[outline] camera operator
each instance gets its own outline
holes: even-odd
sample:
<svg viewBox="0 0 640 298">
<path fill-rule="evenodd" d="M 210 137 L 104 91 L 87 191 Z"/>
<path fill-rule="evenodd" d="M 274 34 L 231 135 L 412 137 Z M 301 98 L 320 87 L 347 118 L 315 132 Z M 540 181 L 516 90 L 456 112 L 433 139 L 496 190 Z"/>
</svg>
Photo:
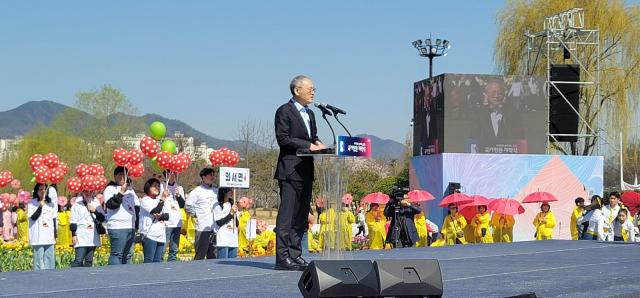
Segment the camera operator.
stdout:
<svg viewBox="0 0 640 298">
<path fill-rule="evenodd" d="M 391 243 L 394 247 L 412 247 L 419 239 L 419 237 L 414 222 L 414 216 L 422 212 L 420 209 L 412 205 L 408 200 L 407 191 L 401 190 L 394 190 L 392 198 L 386 206 L 384 212 L 385 216 L 391 218 L 390 227 L 387 234 L 386 241 L 387 243 Z"/>
</svg>

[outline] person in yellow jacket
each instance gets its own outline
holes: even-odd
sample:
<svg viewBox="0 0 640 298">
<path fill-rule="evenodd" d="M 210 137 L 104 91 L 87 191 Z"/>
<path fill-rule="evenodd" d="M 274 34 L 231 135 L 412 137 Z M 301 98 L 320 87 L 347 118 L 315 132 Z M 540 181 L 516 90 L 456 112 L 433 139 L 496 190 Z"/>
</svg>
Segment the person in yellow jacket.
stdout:
<svg viewBox="0 0 640 298">
<path fill-rule="evenodd" d="M 375 250 L 384 249 L 385 247 L 385 235 L 386 237 L 385 229 L 386 219 L 384 215 L 382 210 L 380 210 L 378 204 L 371 204 L 370 209 L 366 214 L 366 222 L 368 229 L 369 245 L 369 249 Z"/>
<path fill-rule="evenodd" d="M 475 238 L 475 243 L 493 243 L 493 238 L 492 233 L 490 230 L 491 215 L 487 211 L 487 205 L 481 205 L 477 207 L 477 213 L 471 221 L 470 225 L 473 230 L 473 235 Z"/>
<path fill-rule="evenodd" d="M 553 228 L 555 227 L 556 221 L 555 217 L 550 210 L 550 206 L 547 202 L 543 202 L 541 207 L 541 211 L 536 216 L 532 224 L 536 227 L 536 232 L 535 236 L 536 240 L 551 240 L 553 235 Z"/>
<path fill-rule="evenodd" d="M 59 210 L 57 220 L 57 234 L 56 245 L 60 247 L 67 248 L 72 246 L 72 235 L 70 227 L 70 218 L 71 214 L 70 209 L 70 205 L 68 202 L 64 202 L 65 204 L 59 206 Z"/>
<path fill-rule="evenodd" d="M 580 197 L 579 197 L 575 199 L 575 203 L 576 207 L 574 208 L 571 216 L 570 225 L 570 229 L 572 240 L 578 240 L 582 237 L 580 237 L 581 231 L 581 227 L 578 227 L 577 220 L 579 218 L 583 216 L 584 212 L 584 198 Z"/>
<path fill-rule="evenodd" d="M 181 233 L 181 238 L 179 244 L 179 252 L 183 251 L 187 248 L 193 248 L 195 241 L 195 222 L 193 218 L 187 214 L 184 208 L 181 208 L 181 211 L 183 222 Z"/>
<path fill-rule="evenodd" d="M 16 210 L 17 220 L 16 224 L 17 230 L 17 238 L 19 241 L 28 242 L 29 238 L 28 239 L 29 223 L 26 211 L 25 212 L 25 207 L 24 203 L 20 203 L 18 209 Z"/>
<path fill-rule="evenodd" d="M 352 250 L 352 226 L 355 222 L 355 215 L 351 212 L 347 206 L 343 206 L 339 216 L 340 238 L 341 238 L 340 249 L 348 250 Z"/>
<path fill-rule="evenodd" d="M 320 250 L 332 249 L 335 248 L 336 224 L 336 213 L 333 208 L 329 208 L 320 213 L 319 217 L 320 229 L 319 246 Z"/>
<path fill-rule="evenodd" d="M 242 210 L 239 212 L 238 221 L 238 251 L 243 251 L 247 253 L 249 252 L 249 240 L 247 239 L 246 230 L 247 225 L 251 217 L 250 211 L 248 210 L 250 202 L 248 198 L 240 198 L 239 204 Z"/>
<path fill-rule="evenodd" d="M 420 213 L 414 217 L 414 222 L 419 238 L 419 239 L 416 244 L 415 247 L 426 247 L 427 245 L 428 237 L 428 233 L 426 219 L 424 212 Z"/>
<path fill-rule="evenodd" d="M 445 218 L 442 228 L 441 233 L 444 239 L 445 245 L 467 244 L 464 233 L 464 230 L 467 225 L 466 219 L 462 215 L 458 213 L 458 207 L 451 203 L 448 207 L 448 214 Z"/>
<path fill-rule="evenodd" d="M 494 212 L 492 216 L 491 222 L 491 226 L 493 230 L 493 240 L 495 243 L 506 242 L 513 242 L 513 228 L 515 221 L 513 215 L 507 215 L 500 213 Z"/>
</svg>

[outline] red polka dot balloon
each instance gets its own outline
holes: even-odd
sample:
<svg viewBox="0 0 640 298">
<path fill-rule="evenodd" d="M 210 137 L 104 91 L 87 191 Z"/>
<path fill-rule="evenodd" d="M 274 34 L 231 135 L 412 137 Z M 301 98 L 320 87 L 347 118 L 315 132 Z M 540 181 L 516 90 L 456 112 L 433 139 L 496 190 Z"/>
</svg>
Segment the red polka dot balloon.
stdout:
<svg viewBox="0 0 640 298">
<path fill-rule="evenodd" d="M 45 165 L 45 161 L 43 156 L 40 154 L 35 154 L 30 157 L 29 164 L 33 172 L 34 171 L 35 172 L 36 171 L 36 167 L 43 166 Z"/>
<path fill-rule="evenodd" d="M 223 162 L 223 157 L 222 152 L 221 152 L 218 150 L 213 150 L 209 155 L 209 160 L 213 167 L 214 166 L 218 166 L 222 164 Z"/>
<path fill-rule="evenodd" d="M 140 144 L 140 149 L 144 154 L 150 158 L 152 158 L 156 156 L 157 155 L 160 148 L 156 140 L 155 141 L 152 137 L 146 136 L 141 139 L 139 146 Z"/>
<path fill-rule="evenodd" d="M 168 152 L 162 151 L 157 154 L 156 159 L 157 164 L 162 168 L 166 170 L 170 170 L 172 168 L 173 162 L 172 155 Z"/>
<path fill-rule="evenodd" d="M 81 178 L 89 174 L 90 168 L 88 165 L 82 163 L 77 166 L 76 165 L 75 172 L 77 177 Z"/>
<path fill-rule="evenodd" d="M 83 189 L 82 185 L 82 181 L 80 178 L 76 177 L 73 177 L 67 180 L 67 188 L 70 192 L 75 193 L 81 192 Z"/>
<path fill-rule="evenodd" d="M 49 167 L 50 169 L 55 168 L 58 166 L 60 161 L 58 156 L 54 153 L 49 153 L 44 156 L 44 161 L 45 165 Z"/>
<path fill-rule="evenodd" d="M 128 161 L 130 165 L 131 164 L 137 165 L 142 163 L 144 158 L 144 154 L 140 149 L 136 149 L 129 152 L 129 157 Z"/>
<path fill-rule="evenodd" d="M 117 166 L 124 166 L 128 163 L 129 155 L 129 154 L 125 149 L 121 148 L 117 148 L 113 150 L 113 152 L 112 157 Z"/>
<path fill-rule="evenodd" d="M 178 154 L 173 157 L 173 168 L 172 170 L 177 173 L 181 173 L 187 170 L 191 162 L 191 158 L 189 154 L 184 152 Z"/>
<path fill-rule="evenodd" d="M 140 164 L 131 165 L 130 163 L 127 167 L 128 171 L 128 174 L 130 177 L 137 178 L 141 177 L 144 173 L 144 164 L 142 163 L 138 163 Z"/>
<path fill-rule="evenodd" d="M 103 176 L 104 174 L 104 169 L 100 164 L 94 163 L 90 165 L 89 169 L 89 173 L 90 175 L 99 176 Z"/>
<path fill-rule="evenodd" d="M 11 183 L 11 182 L 13 179 L 12 173 L 9 171 L 4 171 L 0 173 L 0 187 L 4 187 Z"/>
</svg>

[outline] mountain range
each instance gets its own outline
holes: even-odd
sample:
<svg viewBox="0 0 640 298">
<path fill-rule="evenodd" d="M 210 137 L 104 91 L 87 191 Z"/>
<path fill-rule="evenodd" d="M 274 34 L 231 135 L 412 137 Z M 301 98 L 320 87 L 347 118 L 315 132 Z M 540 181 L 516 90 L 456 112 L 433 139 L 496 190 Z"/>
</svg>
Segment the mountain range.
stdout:
<svg viewBox="0 0 640 298">
<path fill-rule="evenodd" d="M 10 110 L 0 112 L 0 138 L 9 139 L 26 134 L 39 124 L 48 125 L 61 113 L 67 109 L 76 109 L 53 101 L 41 100 L 43 101 L 30 101 Z M 195 141 L 195 145 L 199 145 L 202 142 L 206 142 L 208 147 L 213 148 L 219 148 L 223 146 L 236 150 L 240 149 L 241 141 L 230 140 L 226 140 L 210 136 L 194 128 L 181 120 L 171 119 L 155 114 L 147 114 L 140 116 L 122 115 L 114 115 L 116 119 L 122 117 L 131 117 L 135 120 L 140 120 L 147 125 L 154 121 L 161 121 L 167 126 L 167 136 L 173 136 L 175 131 L 179 131 L 185 135 L 193 137 Z M 401 157 L 404 150 L 404 145 L 395 141 L 381 138 L 371 135 L 358 135 L 371 138 L 373 157 L 378 158 L 393 159 Z M 83 118 L 92 116 L 83 112 L 76 110 Z"/>
</svg>

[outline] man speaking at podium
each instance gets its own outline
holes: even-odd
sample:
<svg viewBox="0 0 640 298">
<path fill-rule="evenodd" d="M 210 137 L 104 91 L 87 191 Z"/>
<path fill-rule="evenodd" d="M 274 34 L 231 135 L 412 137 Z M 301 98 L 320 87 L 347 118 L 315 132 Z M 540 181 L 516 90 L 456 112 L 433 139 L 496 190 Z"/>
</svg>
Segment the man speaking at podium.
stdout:
<svg viewBox="0 0 640 298">
<path fill-rule="evenodd" d="M 301 157 L 296 155 L 297 150 L 306 149 L 312 152 L 327 148 L 317 137 L 317 128 L 314 114 L 307 106 L 313 102 L 315 90 L 312 80 L 308 76 L 300 75 L 293 78 L 290 84 L 290 91 L 293 97 L 289 101 L 278 108 L 275 115 L 275 129 L 276 137 L 280 150 L 274 179 L 278 180 L 280 192 L 280 202 L 276 222 L 276 270 L 304 270 L 308 264 L 301 256 L 301 240 L 308 226 L 308 215 L 310 206 L 314 176 L 314 170 L 313 157 L 309 156 Z"/>
</svg>

